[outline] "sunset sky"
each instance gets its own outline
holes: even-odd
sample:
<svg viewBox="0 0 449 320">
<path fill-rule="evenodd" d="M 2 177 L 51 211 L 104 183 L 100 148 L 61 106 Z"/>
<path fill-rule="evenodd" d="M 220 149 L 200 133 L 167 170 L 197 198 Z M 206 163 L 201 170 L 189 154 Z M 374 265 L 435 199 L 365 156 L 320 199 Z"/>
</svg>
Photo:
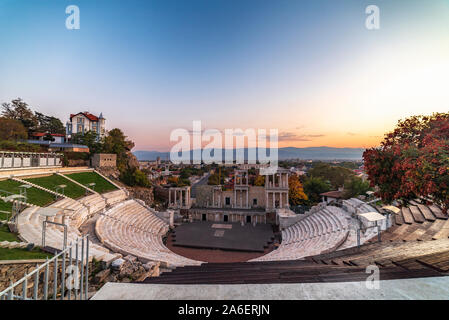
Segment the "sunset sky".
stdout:
<svg viewBox="0 0 449 320">
<path fill-rule="evenodd" d="M 0 0 L 0 104 L 21 96 L 35 110 L 59 117 L 65 124 L 70 113 L 88 110 L 95 114 L 102 112 L 107 120 L 107 128 L 120 127 L 136 144 L 135 150 L 169 151 L 171 130 L 178 128 L 192 129 L 192 120 L 202 120 L 203 129 L 248 128 L 278 128 L 280 135 L 279 147 L 296 146 L 370 147 L 377 145 L 385 132 L 393 129 L 397 121 L 410 115 L 449 111 L 449 1 L 374 0 L 366 1 L 233 0 L 125 1 L 101 0 Z M 372 3 L 380 7 L 380 30 L 365 29 L 365 8 Z M 67 30 L 65 7 L 73 4 L 80 8 L 80 30 Z"/>
</svg>

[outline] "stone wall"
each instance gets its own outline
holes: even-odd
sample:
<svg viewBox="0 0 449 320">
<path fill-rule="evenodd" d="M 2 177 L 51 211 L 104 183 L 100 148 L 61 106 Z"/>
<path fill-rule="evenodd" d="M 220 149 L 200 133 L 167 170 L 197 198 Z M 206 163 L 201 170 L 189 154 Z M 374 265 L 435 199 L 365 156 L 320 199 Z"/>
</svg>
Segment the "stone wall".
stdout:
<svg viewBox="0 0 449 320">
<path fill-rule="evenodd" d="M 2 291 L 8 287 L 12 281 L 13 283 L 21 279 L 26 274 L 28 274 L 35 270 L 36 266 L 42 264 L 46 261 L 42 259 L 35 259 L 31 260 L 4 260 L 0 261 L 0 291 Z M 53 287 L 54 285 L 54 265 L 52 262 L 49 269 L 48 294 L 48 298 L 52 298 L 54 293 Z M 39 299 L 43 298 L 44 284 L 44 278 L 45 268 L 42 268 L 39 272 L 39 276 L 38 297 Z M 58 260 L 57 285 L 57 297 L 60 298 L 61 291 L 62 261 Z M 32 298 L 34 290 L 34 275 L 27 280 L 27 296 Z M 15 290 L 15 294 L 22 295 L 23 286 L 20 283 Z M 68 261 L 66 263 L 66 285 L 69 273 L 67 273 Z M 89 270 L 92 271 L 93 264 L 89 262 Z"/>
<path fill-rule="evenodd" d="M 96 168 L 110 167 L 114 168 L 116 167 L 117 159 L 117 155 L 115 154 L 111 154 L 97 153 L 95 154 L 94 154 L 91 161 L 92 161 L 92 166 Z"/>
<path fill-rule="evenodd" d="M 109 268 L 103 269 L 100 265 L 89 262 L 89 286 L 88 291 L 90 296 L 107 282 L 121 282 L 142 281 L 149 277 L 159 276 L 160 272 L 159 268 L 162 263 L 156 262 L 141 263 L 135 256 L 127 256 L 122 259 L 117 259 Z M 0 292 L 9 287 L 9 285 L 21 279 L 26 273 L 28 274 L 35 270 L 37 264 L 42 265 L 46 260 L 40 259 L 35 259 L 31 260 L 6 260 L 0 261 Z M 53 289 L 54 283 L 54 265 L 52 262 L 49 269 L 48 294 L 48 299 L 52 299 L 54 293 Z M 45 267 L 39 273 L 38 299 L 43 299 L 44 283 L 44 277 Z M 58 261 L 57 285 L 57 298 L 61 299 L 61 281 L 62 271 L 61 260 Z M 27 280 L 27 297 L 32 297 L 34 290 L 34 274 Z M 22 283 L 15 288 L 15 295 L 22 295 Z M 67 272 L 68 260 L 66 263 L 65 294 L 67 297 L 67 279 L 70 274 Z M 72 290 L 72 300 L 75 294 Z"/>
<path fill-rule="evenodd" d="M 200 185 L 196 187 L 196 196 L 195 205 L 198 207 L 206 207 L 208 203 L 212 203 L 212 191 L 214 188 L 214 186 L 208 185 Z"/>
<path fill-rule="evenodd" d="M 90 165 L 88 160 L 76 159 L 69 159 L 67 163 L 67 166 L 70 167 L 81 167 Z"/>
<path fill-rule="evenodd" d="M 193 208 L 189 210 L 189 216 L 194 220 L 203 221 L 203 214 L 205 215 L 206 221 L 219 222 L 224 222 L 224 216 L 226 215 L 228 218 L 228 222 L 237 222 L 246 224 L 246 218 L 249 214 L 251 217 L 251 223 L 267 223 L 265 211 L 256 212 L 254 211 L 248 211 L 236 209 L 228 210 L 225 211 L 221 209 L 217 208 L 210 208 L 206 209 L 202 208 Z"/>
<path fill-rule="evenodd" d="M 266 204 L 266 202 L 265 187 L 259 186 L 251 186 L 249 189 L 249 205 L 254 208 L 265 208 Z M 254 199 L 256 199 L 257 203 L 258 204 L 254 205 Z"/>
<path fill-rule="evenodd" d="M 260 186 L 250 186 L 248 196 L 249 208 L 259 208 L 264 209 L 266 200 L 265 188 Z M 201 185 L 196 188 L 196 196 L 195 207 L 207 207 L 208 203 L 210 206 L 213 202 L 212 193 L 216 186 L 208 185 Z M 231 207 L 234 203 L 234 190 L 219 191 L 215 190 L 214 200 L 218 204 L 218 197 L 220 197 L 221 207 Z M 226 200 L 227 196 L 230 200 L 230 205 L 226 205 Z M 246 196 L 243 196 L 243 200 L 244 206 L 246 203 Z M 240 205 L 241 200 L 238 195 L 238 202 Z M 254 199 L 256 199 L 256 204 L 254 204 Z"/>
</svg>

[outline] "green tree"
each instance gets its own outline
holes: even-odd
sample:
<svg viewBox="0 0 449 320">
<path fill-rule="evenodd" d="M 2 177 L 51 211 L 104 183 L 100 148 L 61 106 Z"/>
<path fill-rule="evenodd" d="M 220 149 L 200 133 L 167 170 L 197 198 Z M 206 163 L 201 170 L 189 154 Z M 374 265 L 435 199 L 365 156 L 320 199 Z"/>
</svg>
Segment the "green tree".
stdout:
<svg viewBox="0 0 449 320">
<path fill-rule="evenodd" d="M 331 190 L 331 184 L 327 181 L 326 181 L 319 177 L 308 177 L 304 183 L 304 190 L 307 195 L 309 199 L 312 203 L 316 203 L 320 202 L 321 196 L 320 198 L 320 194 Z"/>
<path fill-rule="evenodd" d="M 219 185 L 220 183 L 219 175 L 216 173 L 212 174 L 211 174 L 208 179 L 208 185 Z"/>
<path fill-rule="evenodd" d="M 43 114 L 39 112 L 35 112 L 35 115 L 38 122 L 37 131 L 44 132 L 46 132 L 54 134 L 65 134 L 65 128 L 63 124 L 59 119 L 52 116 L 48 116 Z"/>
<path fill-rule="evenodd" d="M 43 140 L 46 141 L 55 141 L 55 139 L 50 133 L 46 133 L 43 137 Z"/>
<path fill-rule="evenodd" d="M 309 176 L 318 177 L 329 181 L 333 189 L 337 189 L 340 187 L 344 186 L 345 181 L 346 181 L 355 175 L 353 171 L 347 168 L 342 167 L 338 166 L 334 166 L 326 163 L 317 163 L 308 173 Z"/>
<path fill-rule="evenodd" d="M 29 137 L 32 132 L 35 132 L 38 126 L 38 121 L 35 115 L 28 106 L 29 105 L 20 98 L 18 98 L 11 101 L 11 103 L 2 103 L 2 116 L 6 118 L 20 121 L 26 129 Z"/>
<path fill-rule="evenodd" d="M 72 135 L 71 142 L 75 144 L 80 144 L 85 145 L 89 147 L 90 154 L 93 154 L 102 152 L 103 146 L 102 141 L 98 139 L 98 134 L 94 131 L 88 131 L 84 133 L 80 132 Z"/>
<path fill-rule="evenodd" d="M 370 185 L 369 181 L 364 181 L 364 180 L 360 178 L 355 176 L 347 180 L 344 186 L 345 191 L 344 192 L 344 197 L 347 198 L 355 197 L 359 195 L 365 195 L 367 191 L 371 190 L 370 189 Z"/>
<path fill-rule="evenodd" d="M 140 170 L 136 168 L 129 168 L 121 173 L 120 178 L 123 182 L 130 186 L 150 187 L 151 185 L 145 173 L 144 173 Z"/>
<path fill-rule="evenodd" d="M 112 153 L 117 155 L 117 166 L 120 171 L 126 170 L 128 166 L 128 157 L 127 152 L 131 150 L 134 144 L 126 139 L 127 138 L 121 130 L 116 128 L 108 132 L 108 133 L 104 140 L 103 147 L 103 153 Z"/>
<path fill-rule="evenodd" d="M 4 118 L 0 118 L 0 140 L 9 140 L 13 141 L 21 139 L 26 139 L 27 137 L 27 132 L 25 128 L 21 122 L 17 120 L 10 119 Z"/>
</svg>

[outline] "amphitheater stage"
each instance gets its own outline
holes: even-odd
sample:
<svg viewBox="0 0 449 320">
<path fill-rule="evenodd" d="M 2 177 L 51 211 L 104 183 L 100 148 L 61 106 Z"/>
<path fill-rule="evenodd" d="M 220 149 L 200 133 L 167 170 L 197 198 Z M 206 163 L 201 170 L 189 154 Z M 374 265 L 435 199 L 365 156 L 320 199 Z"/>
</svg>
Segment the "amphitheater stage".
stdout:
<svg viewBox="0 0 449 320">
<path fill-rule="evenodd" d="M 196 221 L 191 223 L 186 223 L 174 229 L 173 234 L 175 240 L 173 246 L 179 246 L 195 248 L 214 249 L 241 251 L 264 252 L 265 248 L 273 241 L 274 236 L 271 224 L 258 224 L 255 226 L 248 224 L 242 225 L 238 223 Z"/>
<path fill-rule="evenodd" d="M 449 277 L 432 277 L 428 278 L 421 278 L 394 280 L 380 280 L 379 289 L 368 289 L 365 282 L 311 283 L 279 284 L 248 284 L 226 285 L 180 285 L 158 284 L 107 283 L 93 296 L 92 300 L 193 300 L 317 300 L 325 299 L 338 300 L 346 300 L 350 299 L 359 300 L 407 300 L 411 299 L 424 300 L 433 299 L 446 300 L 449 295 Z"/>
</svg>

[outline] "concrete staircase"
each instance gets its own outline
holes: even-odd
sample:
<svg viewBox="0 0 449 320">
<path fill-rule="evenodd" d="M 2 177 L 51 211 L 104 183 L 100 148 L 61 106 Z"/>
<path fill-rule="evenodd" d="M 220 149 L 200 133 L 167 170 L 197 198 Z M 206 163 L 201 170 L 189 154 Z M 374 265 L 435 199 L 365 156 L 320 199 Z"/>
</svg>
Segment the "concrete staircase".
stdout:
<svg viewBox="0 0 449 320">
<path fill-rule="evenodd" d="M 54 206 L 74 210 L 69 212 L 64 215 L 60 214 L 54 217 L 49 217 L 48 220 L 53 222 L 64 223 L 67 225 L 67 240 L 68 244 L 77 240 L 82 235 L 78 229 L 79 224 L 83 222 L 88 215 L 86 210 L 81 203 L 70 198 L 66 198 L 55 203 Z M 17 220 L 17 226 L 19 233 L 19 238 L 29 243 L 34 243 L 38 245 L 42 245 L 42 223 L 45 218 L 37 213 L 38 206 L 33 206 L 20 213 Z M 63 246 L 63 228 L 49 223 L 46 233 L 46 246 L 61 250 Z M 109 263 L 122 256 L 120 254 L 112 253 L 104 247 L 90 242 L 89 254 L 89 258 Z M 101 207 L 96 207 L 97 210 L 102 210 L 106 202 L 102 201 L 98 204 L 104 203 Z M 88 197 L 99 197 L 96 195 L 92 195 Z"/>
</svg>

